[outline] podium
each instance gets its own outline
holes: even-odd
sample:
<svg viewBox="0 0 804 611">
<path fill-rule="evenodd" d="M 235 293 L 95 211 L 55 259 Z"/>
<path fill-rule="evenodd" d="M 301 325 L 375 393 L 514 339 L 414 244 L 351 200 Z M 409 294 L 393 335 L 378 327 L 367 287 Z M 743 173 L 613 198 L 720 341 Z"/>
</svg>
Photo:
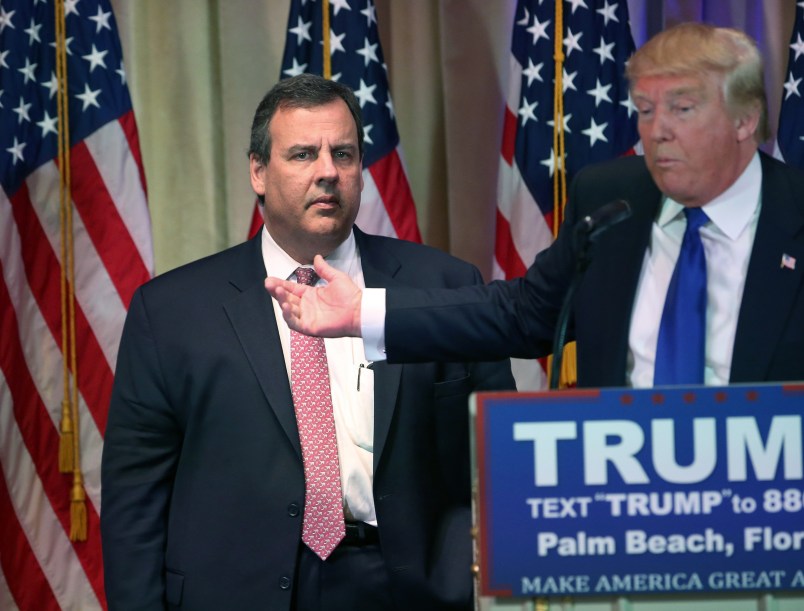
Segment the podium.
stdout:
<svg viewBox="0 0 804 611">
<path fill-rule="evenodd" d="M 626 600 L 630 609 L 666 608 L 669 600 L 679 609 L 804 609 L 804 385 L 767 385 L 586 390 L 534 393 L 477 393 L 471 401 L 476 566 L 478 570 L 477 593 L 486 608 L 522 608 L 523 601 L 572 601 L 572 609 L 601 608 L 601 603 Z"/>
</svg>

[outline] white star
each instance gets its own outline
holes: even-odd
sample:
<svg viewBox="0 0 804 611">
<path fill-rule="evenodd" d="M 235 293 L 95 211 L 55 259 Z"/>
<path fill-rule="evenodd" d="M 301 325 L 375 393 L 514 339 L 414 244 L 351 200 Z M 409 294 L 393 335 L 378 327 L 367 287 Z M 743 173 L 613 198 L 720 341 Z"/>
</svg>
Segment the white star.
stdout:
<svg viewBox="0 0 804 611">
<path fill-rule="evenodd" d="M 126 84 L 126 74 L 124 66 L 122 60 L 121 60 L 119 68 L 114 71 L 120 76 L 121 80 L 121 84 Z"/>
<path fill-rule="evenodd" d="M 611 5 L 609 4 L 608 0 L 605 0 L 604 7 L 596 10 L 597 13 L 601 14 L 604 18 L 604 26 L 607 26 L 610 19 L 616 22 L 620 22 L 615 13 L 619 3 L 615 3 Z"/>
<path fill-rule="evenodd" d="M 10 50 L 6 50 L 4 51 L 0 51 L 0 67 L 10 68 L 6 61 L 5 59 L 8 55 L 10 52 Z"/>
<path fill-rule="evenodd" d="M 344 33 L 339 36 L 335 34 L 331 29 L 330 31 L 330 55 L 333 55 L 335 52 L 340 51 L 345 52 L 345 50 L 342 42 L 346 35 L 346 33 Z"/>
<path fill-rule="evenodd" d="M 30 118 L 28 112 L 32 104 L 30 103 L 25 103 L 22 97 L 20 97 L 20 103 L 18 107 L 11 110 L 18 114 L 18 124 L 21 124 L 23 120 L 30 122 Z"/>
<path fill-rule="evenodd" d="M 601 36 L 600 45 L 592 51 L 600 56 L 601 65 L 607 60 L 614 62 L 614 58 L 612 54 L 612 50 L 616 43 L 606 43 Z"/>
<path fill-rule="evenodd" d="M 598 126 L 592 117 L 589 129 L 582 130 L 583 134 L 588 136 L 590 140 L 590 147 L 594 145 L 599 140 L 605 142 L 609 142 L 602 131 L 607 127 L 608 123 L 603 123 Z"/>
<path fill-rule="evenodd" d="M 574 81 L 578 73 L 578 70 L 570 74 L 567 73 L 565 68 L 562 69 L 563 73 L 562 80 L 562 92 L 565 93 L 570 89 L 577 92 L 577 87 L 575 86 Z"/>
<path fill-rule="evenodd" d="M 529 119 L 533 119 L 534 122 L 537 122 L 538 120 L 534 113 L 536 107 L 538 106 L 538 102 L 528 103 L 527 99 L 523 97 L 522 103 L 518 111 L 518 115 L 522 117 L 522 126 L 524 127 L 527 123 Z"/>
<path fill-rule="evenodd" d="M 572 113 L 563 116 L 563 120 L 562 123 L 563 127 L 563 131 L 567 133 L 572 133 L 572 132 L 569 126 L 569 122 L 572 116 Z M 554 127 L 555 121 L 551 119 L 547 123 L 550 127 Z"/>
<path fill-rule="evenodd" d="M 566 50 L 566 57 L 568 58 L 573 50 L 583 51 L 581 47 L 578 42 L 583 35 L 583 32 L 579 32 L 576 36 L 568 27 L 568 35 L 564 39 L 564 43 Z"/>
<path fill-rule="evenodd" d="M 804 54 L 804 40 L 802 40 L 800 33 L 797 33 L 797 41 L 789 46 L 790 48 L 795 51 L 795 56 L 794 61 L 798 59 L 800 55 Z"/>
<path fill-rule="evenodd" d="M 101 91 L 100 89 L 94 90 L 95 91 L 90 90 L 88 84 L 85 84 L 85 91 L 81 94 L 77 94 L 76 98 L 80 99 L 83 103 L 82 111 L 86 111 L 89 106 L 94 106 L 100 108 L 97 98 Z"/>
<path fill-rule="evenodd" d="M 19 143 L 15 135 L 14 140 L 14 144 L 12 147 L 5 149 L 13 155 L 13 165 L 16 165 L 17 161 L 24 161 L 24 158 L 22 152 L 26 145 L 26 143 Z"/>
<path fill-rule="evenodd" d="M 572 11 L 570 12 L 574 15 L 576 9 L 580 6 L 584 8 L 588 9 L 588 6 L 586 4 L 584 0 L 567 0 L 572 6 Z"/>
<path fill-rule="evenodd" d="M 374 143 L 370 136 L 370 133 L 373 128 L 373 124 L 369 124 L 371 125 L 364 125 L 364 142 L 373 145 Z"/>
<path fill-rule="evenodd" d="M 26 65 L 18 70 L 20 72 L 25 76 L 24 83 L 28 83 L 28 80 L 35 81 L 35 76 L 34 72 L 38 64 L 31 64 L 29 58 L 26 57 L 25 61 Z"/>
<path fill-rule="evenodd" d="M 7 27 L 14 29 L 16 29 L 11 20 L 13 16 L 16 11 L 14 10 L 7 12 L 5 10 L 1 5 L 0 7 L 0 34 Z"/>
<path fill-rule="evenodd" d="M 32 17 L 30 27 L 23 31 L 29 35 L 29 47 L 34 41 L 42 43 L 39 35 L 39 31 L 42 27 L 42 24 L 35 24 L 34 20 Z"/>
<path fill-rule="evenodd" d="M 625 100 L 620 102 L 620 105 L 626 107 L 629 119 L 633 115 L 631 114 L 636 112 L 636 108 L 630 95 L 630 90 Z"/>
<path fill-rule="evenodd" d="M 4 108 L 4 106 L 2 103 L 2 97 L 4 93 L 4 89 L 0 89 L 0 109 Z"/>
<path fill-rule="evenodd" d="M 43 121 L 37 122 L 37 124 L 42 130 L 42 135 L 43 139 L 48 133 L 58 134 L 57 128 L 58 122 L 58 118 L 56 117 L 51 118 L 46 110 L 45 112 Z"/>
<path fill-rule="evenodd" d="M 388 98 L 385 104 L 385 105 L 389 112 L 390 116 L 392 120 L 395 119 L 395 111 L 393 103 L 389 92 Z"/>
<path fill-rule="evenodd" d="M 794 79 L 792 71 L 787 81 L 783 84 L 785 91 L 786 89 L 785 100 L 786 100 L 792 95 L 794 94 L 800 97 L 800 94 L 798 90 L 798 87 L 802 79 L 800 78 Z"/>
<path fill-rule="evenodd" d="M 532 43 L 534 46 L 541 37 L 549 41 L 549 37 L 546 32 L 547 28 L 551 22 L 549 19 L 544 22 L 540 22 L 534 14 L 533 19 L 533 25 L 525 31 L 531 33 L 533 37 Z"/>
<path fill-rule="evenodd" d="M 525 6 L 523 7 L 524 13 L 524 15 L 522 19 L 516 22 L 516 24 L 522 26 L 526 26 L 530 18 L 529 12 L 527 7 Z"/>
<path fill-rule="evenodd" d="M 70 48 L 70 46 L 73 40 L 73 37 L 68 37 L 65 41 L 65 46 L 66 54 L 70 56 L 72 56 L 72 52 Z M 56 44 L 57 43 L 53 42 L 49 45 L 54 48 L 56 48 Z"/>
<path fill-rule="evenodd" d="M 51 99 L 57 93 L 59 84 L 57 77 L 52 71 L 50 80 L 41 84 L 45 88 L 49 89 L 49 98 Z"/>
<path fill-rule="evenodd" d="M 375 61 L 379 63 L 379 60 L 376 53 L 378 45 L 377 43 L 370 45 L 367 36 L 364 40 L 364 46 L 362 49 L 358 49 L 356 53 L 363 56 L 365 62 L 365 66 L 369 65 L 370 61 Z"/>
<path fill-rule="evenodd" d="M 530 86 L 534 80 L 538 80 L 540 82 L 544 82 L 540 74 L 542 68 L 544 64 L 540 62 L 538 65 L 534 65 L 530 57 L 528 59 L 528 67 L 521 73 L 528 78 L 528 86 Z"/>
<path fill-rule="evenodd" d="M 550 154 L 550 158 L 541 161 L 540 164 L 545 165 L 548 169 L 550 178 L 552 177 L 556 169 L 557 161 L 555 151 L 551 148 Z M 563 169 L 563 162 L 560 160 L 558 160 L 558 168 L 559 170 Z"/>
<path fill-rule="evenodd" d="M 76 6 L 80 0 L 64 0 L 65 17 L 73 13 L 78 16 L 80 15 L 76 7 Z"/>
<path fill-rule="evenodd" d="M 313 42 L 309 32 L 312 25 L 312 21 L 308 22 L 304 22 L 299 15 L 297 23 L 297 26 L 289 29 L 289 33 L 295 34 L 297 38 L 296 43 L 298 46 L 304 39 Z"/>
<path fill-rule="evenodd" d="M 348 4 L 348 0 L 330 0 L 330 4 L 333 8 L 335 17 L 339 12 L 342 8 L 347 10 L 351 10 Z"/>
<path fill-rule="evenodd" d="M 299 64 L 294 56 L 292 59 L 292 67 L 287 69 L 282 73 L 290 77 L 296 76 L 305 72 L 308 64 Z"/>
<path fill-rule="evenodd" d="M 337 82 L 340 82 L 341 77 L 342 79 L 342 74 L 340 71 L 339 73 L 332 75 L 330 80 Z"/>
<path fill-rule="evenodd" d="M 100 32 L 103 28 L 109 29 L 111 32 L 111 27 L 109 22 L 111 15 L 111 11 L 104 13 L 99 5 L 98 7 L 98 11 L 96 15 L 92 17 L 89 17 L 90 20 L 95 21 L 97 25 L 96 30 L 96 34 Z"/>
<path fill-rule="evenodd" d="M 367 7 L 359 12 L 367 17 L 367 27 L 370 28 L 372 23 L 377 23 L 376 14 L 376 9 L 374 5 L 367 1 Z"/>
<path fill-rule="evenodd" d="M 595 99 L 595 107 L 598 107 L 601 101 L 606 101 L 611 103 L 612 101 L 608 93 L 612 86 L 611 84 L 605 86 L 601 84 L 599 79 L 596 79 L 596 87 L 587 91 L 588 94 L 592 95 Z"/>
<path fill-rule="evenodd" d="M 376 85 L 368 86 L 361 77 L 360 82 L 360 88 L 354 91 L 355 96 L 359 99 L 360 105 L 362 109 L 366 103 L 369 102 L 376 104 L 377 103 L 373 93 L 376 88 Z"/>
<path fill-rule="evenodd" d="M 89 54 L 81 57 L 86 60 L 91 64 L 89 69 L 90 73 L 98 66 L 106 68 L 104 57 L 108 52 L 107 50 L 99 51 L 93 43 L 92 48 L 92 52 Z"/>
</svg>

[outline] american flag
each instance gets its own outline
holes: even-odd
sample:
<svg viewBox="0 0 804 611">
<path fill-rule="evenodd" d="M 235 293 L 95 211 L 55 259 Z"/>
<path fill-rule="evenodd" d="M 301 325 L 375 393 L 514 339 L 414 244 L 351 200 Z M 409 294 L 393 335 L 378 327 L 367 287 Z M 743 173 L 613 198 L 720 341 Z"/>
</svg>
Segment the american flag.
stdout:
<svg viewBox="0 0 804 611">
<path fill-rule="evenodd" d="M 365 232 L 421 242 L 414 202 L 403 165 L 394 107 L 389 90 L 387 71 L 379 39 L 375 6 L 373 0 L 291 0 L 287 35 L 281 73 L 281 79 L 307 72 L 322 75 L 345 84 L 353 89 L 360 103 L 365 133 L 365 150 L 363 164 L 364 188 L 356 224 Z M 259 210 L 255 210 L 250 235 L 263 224 Z M 329 22 L 328 32 L 329 52 L 324 47 L 324 11 Z M 325 74 L 325 56 L 330 64 L 330 73 Z"/>
<path fill-rule="evenodd" d="M 555 1 L 519 0 L 516 7 L 511 46 L 510 67 L 499 178 L 494 273 L 495 278 L 514 278 L 522 275 L 538 253 L 552 242 L 558 214 L 564 204 L 561 185 L 556 179 L 567 181 L 585 165 L 632 152 L 637 141 L 636 114 L 624 75 L 624 65 L 635 49 L 630 29 L 626 0 L 568 0 L 557 5 Z M 513 366 L 519 390 L 545 388 L 545 373 L 537 362 L 515 360 Z M 556 25 L 560 20 L 559 41 L 564 58 L 560 78 L 556 79 L 555 55 Z M 561 86 L 564 117 L 557 122 L 553 88 Z M 564 162 L 556 144 L 561 130 L 564 138 Z"/>
<path fill-rule="evenodd" d="M 0 320 L 0 608 L 29 610 L 74 609 L 105 609 L 99 524 L 101 451 L 120 333 L 133 290 L 152 275 L 153 256 L 144 177 L 136 126 L 126 82 L 116 24 L 107 0 L 1 0 L 0 7 Z M 60 472 L 59 459 L 63 397 L 73 395 L 71 371 L 76 371 L 80 469 L 86 501 L 77 505 L 86 511 L 86 540 L 71 540 L 71 500 L 75 471 Z M 57 37 L 65 43 L 63 61 L 57 61 Z M 60 84 L 61 66 L 66 66 L 66 90 Z M 68 239 L 62 240 L 62 227 L 71 228 Z M 59 158 L 59 142 L 65 145 Z"/>
<path fill-rule="evenodd" d="M 795 21 L 791 38 L 787 72 L 777 134 L 777 147 L 774 152 L 776 156 L 790 164 L 800 168 L 804 168 L 804 104 L 802 80 L 804 76 L 804 22 L 804 2 L 797 2 Z"/>
</svg>

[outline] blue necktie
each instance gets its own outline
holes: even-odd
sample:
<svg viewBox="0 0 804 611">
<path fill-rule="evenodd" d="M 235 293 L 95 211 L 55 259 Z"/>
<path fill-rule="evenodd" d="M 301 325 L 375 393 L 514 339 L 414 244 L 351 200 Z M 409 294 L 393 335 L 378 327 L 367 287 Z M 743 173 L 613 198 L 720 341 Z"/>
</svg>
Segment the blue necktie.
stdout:
<svg viewBox="0 0 804 611">
<path fill-rule="evenodd" d="M 687 224 L 680 251 L 667 293 L 658 336 L 654 378 L 654 385 L 702 384 L 704 379 L 705 353 L 705 330 L 707 299 L 707 279 L 705 254 L 699 230 L 709 219 L 701 208 L 684 208 Z"/>
</svg>

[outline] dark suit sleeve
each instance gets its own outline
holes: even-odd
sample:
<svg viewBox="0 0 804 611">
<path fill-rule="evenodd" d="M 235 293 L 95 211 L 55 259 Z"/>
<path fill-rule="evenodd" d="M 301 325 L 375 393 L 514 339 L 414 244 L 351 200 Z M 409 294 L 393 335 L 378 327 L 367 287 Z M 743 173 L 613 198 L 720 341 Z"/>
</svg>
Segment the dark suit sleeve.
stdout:
<svg viewBox="0 0 804 611">
<path fill-rule="evenodd" d="M 168 507 L 174 473 L 181 442 L 180 430 L 173 416 L 159 364 L 159 359 L 142 293 L 139 289 L 133 297 L 125 325 L 119 351 L 102 459 L 102 500 L 101 523 L 106 592 L 109 609 L 165 609 L 164 564 Z"/>
</svg>

